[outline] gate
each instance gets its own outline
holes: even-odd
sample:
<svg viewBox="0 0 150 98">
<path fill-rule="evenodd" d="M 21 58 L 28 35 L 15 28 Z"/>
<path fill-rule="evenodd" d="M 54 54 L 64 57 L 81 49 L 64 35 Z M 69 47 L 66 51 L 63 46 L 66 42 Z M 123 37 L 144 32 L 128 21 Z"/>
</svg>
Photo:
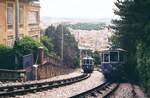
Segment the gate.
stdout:
<svg viewBox="0 0 150 98">
<path fill-rule="evenodd" d="M 27 70 L 26 71 L 27 81 L 30 80 L 34 80 L 33 71 L 32 72 L 33 68 L 32 65 L 33 67 L 33 54 L 27 54 L 29 55 L 24 55 L 23 58 L 23 69 Z"/>
</svg>

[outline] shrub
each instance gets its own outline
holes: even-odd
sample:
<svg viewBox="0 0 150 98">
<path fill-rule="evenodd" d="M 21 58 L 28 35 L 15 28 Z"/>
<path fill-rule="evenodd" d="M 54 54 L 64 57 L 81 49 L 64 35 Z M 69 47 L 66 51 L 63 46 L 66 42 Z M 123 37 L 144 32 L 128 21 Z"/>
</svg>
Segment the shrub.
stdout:
<svg viewBox="0 0 150 98">
<path fill-rule="evenodd" d="M 22 57 L 25 55 L 32 53 L 34 57 L 34 63 L 37 57 L 38 47 L 42 47 L 40 46 L 44 47 L 45 53 L 48 54 L 48 50 L 43 44 L 38 41 L 33 39 L 30 37 L 25 37 L 21 39 L 17 41 L 16 40 L 14 47 L 15 53 L 18 59 L 18 64 L 21 65 L 22 65 Z M 21 68 L 22 68 L 22 66 L 18 67 Z"/>
<path fill-rule="evenodd" d="M 41 43 L 48 49 L 49 53 L 51 53 L 53 46 L 51 38 L 46 36 L 42 36 L 44 37 L 41 37 Z"/>
<path fill-rule="evenodd" d="M 144 88 L 145 88 L 146 92 L 150 93 L 150 54 L 149 49 L 150 51 L 150 46 L 145 46 L 147 45 L 143 43 L 139 43 L 137 47 L 137 69 L 139 73 L 140 81 L 140 82 Z"/>
<path fill-rule="evenodd" d="M 0 46 L 0 69 L 15 69 L 15 57 L 13 48 L 7 46 L 1 45 Z"/>
</svg>

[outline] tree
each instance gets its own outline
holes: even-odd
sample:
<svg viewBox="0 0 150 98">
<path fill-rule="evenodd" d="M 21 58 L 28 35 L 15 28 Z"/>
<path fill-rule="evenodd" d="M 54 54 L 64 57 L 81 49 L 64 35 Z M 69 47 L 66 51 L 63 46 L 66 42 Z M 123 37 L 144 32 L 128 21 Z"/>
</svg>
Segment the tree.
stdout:
<svg viewBox="0 0 150 98">
<path fill-rule="evenodd" d="M 63 63 L 72 67 L 77 66 L 78 66 L 79 60 L 78 61 L 79 57 L 79 51 L 77 45 L 77 41 L 76 43 L 74 36 L 73 38 L 73 34 L 72 36 L 70 32 L 66 27 L 63 26 L 62 28 L 62 25 L 57 25 L 59 26 L 55 27 L 51 25 L 52 26 L 49 26 L 46 30 L 45 35 L 51 38 L 52 40 L 53 46 L 53 50 L 57 55 L 57 56 L 61 57 L 61 47 L 62 33 L 62 29 L 63 27 L 64 43 L 63 49 L 64 51 L 63 50 L 64 57 L 63 55 L 64 59 Z"/>
<path fill-rule="evenodd" d="M 95 66 L 96 65 L 100 65 L 101 61 L 100 52 L 96 51 L 95 51 L 93 55 L 94 61 Z"/>
<path fill-rule="evenodd" d="M 134 10 L 133 10 L 135 6 L 134 7 L 134 2 L 130 0 L 126 0 L 122 1 L 123 0 L 117 0 L 117 2 L 115 4 L 118 9 L 117 8 L 114 12 L 115 14 L 120 16 L 120 19 L 118 20 L 113 20 L 114 25 L 113 27 L 116 31 L 115 36 L 113 36 L 114 42 L 112 42 L 118 44 L 117 46 L 121 47 L 126 50 L 128 51 L 128 58 L 127 62 L 128 61 L 126 69 L 126 73 L 130 74 L 128 78 L 133 79 L 137 79 L 136 75 L 135 74 L 134 75 L 135 71 L 136 66 L 134 65 L 137 65 L 136 60 L 137 59 L 136 56 L 136 51 L 137 37 L 134 30 L 136 30 L 134 26 L 132 25 L 136 25 L 134 23 L 133 16 L 134 18 Z M 119 43 L 117 42 L 118 40 L 119 42 Z"/>
<path fill-rule="evenodd" d="M 51 53 L 53 48 L 53 46 L 52 41 L 50 37 L 49 38 L 46 36 L 42 36 L 41 39 L 41 43 L 48 49 L 49 53 Z"/>
<path fill-rule="evenodd" d="M 150 8 L 150 0 L 117 0 L 117 2 L 115 4 L 117 8 L 114 12 L 117 15 L 121 18 L 117 20 L 113 20 L 114 26 L 112 26 L 116 31 L 115 36 L 113 36 L 113 43 L 127 50 L 128 52 L 128 63 L 126 69 L 127 73 L 128 71 L 128 76 L 133 76 L 129 78 L 131 79 L 140 80 L 139 82 L 144 86 L 146 90 L 149 90 L 150 86 L 149 87 L 150 81 L 150 64 L 149 60 L 150 56 L 150 53 L 148 52 L 150 48 L 150 12 L 149 14 Z"/>
</svg>

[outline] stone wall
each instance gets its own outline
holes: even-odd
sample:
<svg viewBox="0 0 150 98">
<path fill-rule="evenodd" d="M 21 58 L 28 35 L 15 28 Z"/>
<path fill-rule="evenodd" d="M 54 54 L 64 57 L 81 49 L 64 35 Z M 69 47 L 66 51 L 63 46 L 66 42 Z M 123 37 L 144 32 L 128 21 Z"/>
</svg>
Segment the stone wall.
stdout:
<svg viewBox="0 0 150 98">
<path fill-rule="evenodd" d="M 44 79 L 49 78 L 60 75 L 66 74 L 74 71 L 73 70 L 73 69 L 70 68 L 66 66 L 60 64 L 60 61 L 53 58 L 50 58 L 47 63 L 43 64 L 38 67 L 38 79 Z"/>
</svg>

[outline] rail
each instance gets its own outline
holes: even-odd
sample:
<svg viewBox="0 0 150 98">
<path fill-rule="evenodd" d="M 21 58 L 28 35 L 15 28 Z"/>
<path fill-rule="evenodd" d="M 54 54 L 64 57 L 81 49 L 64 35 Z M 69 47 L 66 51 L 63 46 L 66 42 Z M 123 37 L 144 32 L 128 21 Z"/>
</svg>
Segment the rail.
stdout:
<svg viewBox="0 0 150 98">
<path fill-rule="evenodd" d="M 78 82 L 82 80 L 86 79 L 91 76 L 89 75 L 91 74 L 83 74 L 81 75 L 76 77 L 65 79 L 54 81 L 47 81 L 41 82 L 37 81 L 29 83 L 30 82 L 26 82 L 22 84 L 15 85 L 11 85 L 1 86 L 0 89 L 0 96 L 12 96 L 20 94 L 24 94 L 28 92 L 32 92 L 39 91 L 47 89 L 55 88 L 56 87 L 68 85 L 73 83 Z"/>
<path fill-rule="evenodd" d="M 107 82 L 104 83 L 94 88 L 81 93 L 73 96 L 69 98 L 87 98 L 85 97 L 89 98 L 89 96 L 97 97 L 104 98 L 109 98 L 118 87 L 120 85 L 118 84 Z"/>
</svg>

